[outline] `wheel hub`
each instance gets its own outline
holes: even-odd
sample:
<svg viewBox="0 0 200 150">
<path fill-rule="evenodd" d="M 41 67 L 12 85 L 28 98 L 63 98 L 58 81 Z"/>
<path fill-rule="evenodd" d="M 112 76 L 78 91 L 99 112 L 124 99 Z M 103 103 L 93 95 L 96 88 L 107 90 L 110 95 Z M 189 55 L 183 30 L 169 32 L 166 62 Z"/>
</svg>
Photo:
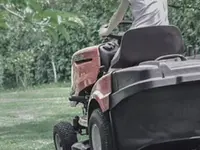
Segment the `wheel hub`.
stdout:
<svg viewBox="0 0 200 150">
<path fill-rule="evenodd" d="M 55 140 L 56 150 L 63 150 L 63 148 L 61 144 L 61 140 L 58 134 L 55 135 Z"/>
<path fill-rule="evenodd" d="M 93 150 L 102 150 L 102 146 L 101 141 L 100 132 L 98 127 L 95 123 L 92 127 L 92 144 Z"/>
</svg>

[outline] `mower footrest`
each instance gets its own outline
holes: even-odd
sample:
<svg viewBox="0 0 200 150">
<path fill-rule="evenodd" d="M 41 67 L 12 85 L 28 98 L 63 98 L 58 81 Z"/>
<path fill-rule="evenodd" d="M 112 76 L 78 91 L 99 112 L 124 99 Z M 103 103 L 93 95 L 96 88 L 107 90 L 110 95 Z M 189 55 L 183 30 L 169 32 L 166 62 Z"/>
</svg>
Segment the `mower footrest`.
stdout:
<svg viewBox="0 0 200 150">
<path fill-rule="evenodd" d="M 73 102 L 84 103 L 86 102 L 86 98 L 83 96 L 71 96 L 69 99 L 69 101 Z"/>
<path fill-rule="evenodd" d="M 84 116 L 81 116 L 79 119 L 79 124 L 84 127 L 88 127 L 88 122 L 87 118 L 88 120 L 87 115 Z"/>
<path fill-rule="evenodd" d="M 72 150 L 90 150 L 89 141 L 90 140 L 86 140 L 86 141 L 76 143 L 72 146 Z"/>
</svg>

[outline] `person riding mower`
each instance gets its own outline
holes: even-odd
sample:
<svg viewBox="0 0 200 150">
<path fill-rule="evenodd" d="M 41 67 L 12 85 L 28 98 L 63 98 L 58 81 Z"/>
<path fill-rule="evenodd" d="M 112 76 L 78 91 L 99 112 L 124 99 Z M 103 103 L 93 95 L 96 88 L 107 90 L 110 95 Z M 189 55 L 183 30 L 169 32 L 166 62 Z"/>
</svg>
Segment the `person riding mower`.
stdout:
<svg viewBox="0 0 200 150">
<path fill-rule="evenodd" d="M 128 8 L 130 5 L 132 12 L 132 16 L 134 20 L 130 29 L 143 28 L 143 27 L 154 26 L 165 25 L 169 25 L 168 14 L 168 5 L 167 0 L 121 0 L 121 2 L 117 10 L 110 19 L 109 24 L 104 25 L 100 28 L 99 33 L 100 37 L 105 37 L 109 35 L 119 24 L 123 19 Z M 114 42 L 110 42 L 105 44 L 104 47 L 113 53 L 117 52 L 114 56 L 114 57 L 111 63 L 111 66 L 116 62 L 118 58 L 117 58 L 119 51 L 116 51 L 117 47 L 119 47 L 118 43 Z M 115 50 L 114 52 L 112 51 Z"/>
</svg>

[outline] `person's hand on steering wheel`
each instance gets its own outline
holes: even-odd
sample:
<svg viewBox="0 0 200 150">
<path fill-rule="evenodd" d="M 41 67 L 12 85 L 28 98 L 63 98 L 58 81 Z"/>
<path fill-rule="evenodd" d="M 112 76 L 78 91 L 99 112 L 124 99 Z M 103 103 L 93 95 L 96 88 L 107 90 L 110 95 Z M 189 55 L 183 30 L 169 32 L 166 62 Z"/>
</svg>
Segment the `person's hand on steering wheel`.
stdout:
<svg viewBox="0 0 200 150">
<path fill-rule="evenodd" d="M 107 24 L 102 26 L 101 27 L 99 31 L 99 36 L 102 37 L 107 37 L 110 33 L 108 31 L 108 25 Z"/>
</svg>

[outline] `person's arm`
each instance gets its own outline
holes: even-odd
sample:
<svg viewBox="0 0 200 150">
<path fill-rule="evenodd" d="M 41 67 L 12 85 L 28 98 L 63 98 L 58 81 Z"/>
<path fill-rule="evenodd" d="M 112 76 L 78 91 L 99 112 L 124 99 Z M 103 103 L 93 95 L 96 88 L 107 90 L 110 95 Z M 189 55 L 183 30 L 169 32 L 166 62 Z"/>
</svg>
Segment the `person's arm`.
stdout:
<svg viewBox="0 0 200 150">
<path fill-rule="evenodd" d="M 121 0 L 121 4 L 119 6 L 117 10 L 113 15 L 110 20 L 108 25 L 105 25 L 100 28 L 100 36 L 106 36 L 110 34 L 113 30 L 114 29 L 117 27 L 122 20 L 127 10 L 129 5 L 129 1 L 127 0 Z"/>
<path fill-rule="evenodd" d="M 125 14 L 127 10 L 129 5 L 129 1 L 127 0 L 121 0 L 121 3 L 117 10 L 113 15 L 110 20 L 108 26 L 108 30 L 106 31 L 110 34 L 119 24 L 123 19 Z"/>
</svg>

